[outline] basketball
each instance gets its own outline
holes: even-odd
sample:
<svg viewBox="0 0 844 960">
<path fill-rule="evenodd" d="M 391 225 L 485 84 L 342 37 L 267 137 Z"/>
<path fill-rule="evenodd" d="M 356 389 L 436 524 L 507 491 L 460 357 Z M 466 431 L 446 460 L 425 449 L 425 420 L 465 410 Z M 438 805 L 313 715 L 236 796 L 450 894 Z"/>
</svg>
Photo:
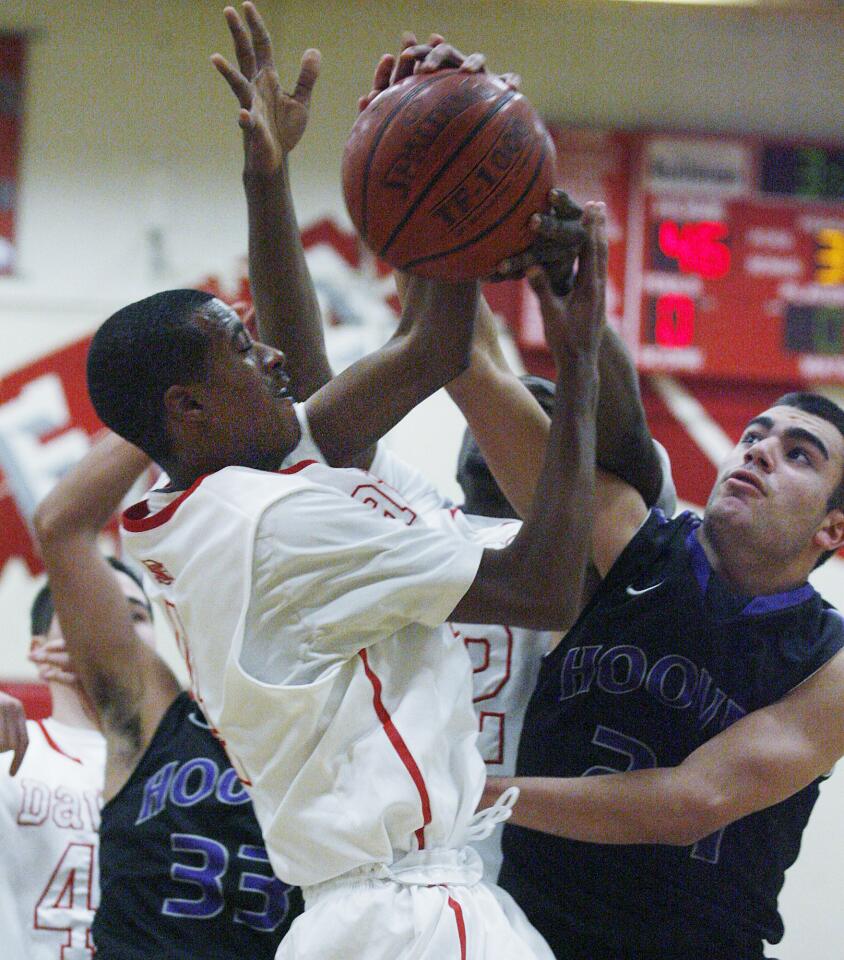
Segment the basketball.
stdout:
<svg viewBox="0 0 844 960">
<path fill-rule="evenodd" d="M 555 176 L 555 152 L 553 142 L 530 102 L 494 75 L 450 70 L 414 75 L 383 91 L 358 117 L 347 140 L 342 161 L 342 179 L 345 201 L 354 225 L 369 248 L 391 266 L 431 278 L 457 281 L 491 276 L 501 261 L 530 247 L 533 237 L 529 222 L 532 214 L 545 209 Z"/>
</svg>

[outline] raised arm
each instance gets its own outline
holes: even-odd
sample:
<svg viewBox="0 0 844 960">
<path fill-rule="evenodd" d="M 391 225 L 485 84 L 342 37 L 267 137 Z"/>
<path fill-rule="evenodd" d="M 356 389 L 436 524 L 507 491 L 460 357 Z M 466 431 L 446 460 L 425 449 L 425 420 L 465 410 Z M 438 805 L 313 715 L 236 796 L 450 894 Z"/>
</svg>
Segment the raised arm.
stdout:
<svg viewBox="0 0 844 960">
<path fill-rule="evenodd" d="M 485 550 L 476 579 L 449 619 L 459 622 L 504 623 L 543 629 L 566 629 L 577 615 L 590 544 L 595 476 L 595 417 L 598 389 L 597 356 L 606 318 L 601 295 L 606 277 L 606 246 L 597 242 L 604 223 L 597 208 L 583 218 L 588 238 L 581 253 L 578 285 L 591 287 L 592 310 L 580 312 L 554 332 L 559 341 L 559 375 L 545 459 L 539 478 L 532 510 L 512 543 L 500 551 Z M 551 323 L 557 299 L 546 272 L 534 266 L 527 275 Z"/>
<path fill-rule="evenodd" d="M 313 437 L 329 464 L 344 465 L 370 447 L 419 403 L 466 369 L 480 292 L 478 283 L 446 283 L 414 277 L 409 280 L 401 323 L 395 334 L 383 347 L 347 368 L 306 401 L 306 410 Z"/>
<path fill-rule="evenodd" d="M 144 617 L 147 633 L 149 620 L 140 603 L 127 600 L 114 571 L 99 550 L 97 539 L 101 530 L 139 475 L 149 466 L 150 460 L 134 446 L 110 434 L 56 485 L 35 511 L 34 523 L 51 586 L 54 604 L 74 671 L 95 711 L 108 744 L 105 791 L 107 799 L 119 790 L 147 746 L 166 709 L 180 690 L 177 680 L 162 659 L 137 635 L 135 621 Z"/>
<path fill-rule="evenodd" d="M 657 498 L 663 473 L 642 409 L 635 369 L 621 341 L 614 332 L 605 327 L 598 356 L 600 383 L 596 428 L 597 494 L 592 556 L 601 575 L 607 571 L 640 524 L 646 513 L 645 499 L 650 504 Z M 487 306 L 482 304 L 469 370 L 448 386 L 450 395 L 460 407 L 502 491 L 519 514 L 527 517 L 532 508 L 550 421 L 538 403 L 514 374 L 498 348 L 494 322 Z M 570 293 L 547 299 L 541 305 L 547 340 L 560 372 L 566 346 L 559 333 L 595 308 L 605 310 L 605 277 L 600 288 L 582 280 L 579 270 Z M 570 202 L 565 194 L 555 193 L 551 201 L 556 213 L 537 219 L 541 257 L 552 259 L 555 274 L 563 275 L 578 251 L 582 236 L 579 223 L 569 212 Z M 601 258 L 606 258 L 605 214 L 603 204 L 587 204 L 584 221 L 596 225 L 589 242 L 598 246 Z M 559 378 L 558 389 L 571 390 L 564 377 Z M 510 269 L 520 270 L 524 264 L 516 260 Z"/>
<path fill-rule="evenodd" d="M 254 4 L 243 3 L 243 18 L 230 6 L 223 11 L 234 43 L 237 69 L 218 53 L 212 57 L 212 63 L 226 80 L 240 104 L 238 121 L 243 133 L 244 153 L 243 180 L 247 203 L 249 232 L 249 275 L 260 339 L 287 354 L 292 394 L 302 401 L 331 379 L 332 373 L 325 349 L 323 328 L 317 298 L 305 259 L 291 193 L 288 156 L 301 139 L 308 121 L 311 95 L 319 73 L 320 53 L 312 48 L 303 53 L 296 85 L 292 94 L 283 92 L 274 62 L 271 38 Z"/>
<path fill-rule="evenodd" d="M 677 767 L 577 778 L 497 778 L 487 781 L 485 800 L 494 800 L 506 786 L 518 785 L 521 792 L 510 822 L 514 824 L 580 841 L 616 844 L 651 843 L 690 845 L 737 820 L 783 801 L 829 771 L 844 753 L 844 651 L 777 703 L 750 713 L 698 748 Z"/>
</svg>

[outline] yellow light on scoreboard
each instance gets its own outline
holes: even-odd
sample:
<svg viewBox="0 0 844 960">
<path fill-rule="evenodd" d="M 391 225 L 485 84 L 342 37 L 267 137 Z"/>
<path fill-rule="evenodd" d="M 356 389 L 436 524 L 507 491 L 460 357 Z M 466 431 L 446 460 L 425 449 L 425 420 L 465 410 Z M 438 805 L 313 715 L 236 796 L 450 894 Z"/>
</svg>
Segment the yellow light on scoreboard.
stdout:
<svg viewBox="0 0 844 960">
<path fill-rule="evenodd" d="M 815 277 L 816 282 L 826 285 L 837 285 L 844 284 L 844 230 L 826 228 L 818 231 L 816 238 L 818 248 L 815 255 L 816 268 Z"/>
</svg>

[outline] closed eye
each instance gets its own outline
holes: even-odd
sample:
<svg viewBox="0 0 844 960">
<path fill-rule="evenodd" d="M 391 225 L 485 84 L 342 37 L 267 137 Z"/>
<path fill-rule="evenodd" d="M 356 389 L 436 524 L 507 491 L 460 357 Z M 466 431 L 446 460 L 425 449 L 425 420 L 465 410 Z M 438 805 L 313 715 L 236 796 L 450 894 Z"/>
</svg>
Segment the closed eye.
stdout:
<svg viewBox="0 0 844 960">
<path fill-rule="evenodd" d="M 254 345 L 254 342 L 246 330 L 244 328 L 237 336 L 235 342 L 235 346 L 238 352 L 243 353 L 249 352 Z"/>
</svg>

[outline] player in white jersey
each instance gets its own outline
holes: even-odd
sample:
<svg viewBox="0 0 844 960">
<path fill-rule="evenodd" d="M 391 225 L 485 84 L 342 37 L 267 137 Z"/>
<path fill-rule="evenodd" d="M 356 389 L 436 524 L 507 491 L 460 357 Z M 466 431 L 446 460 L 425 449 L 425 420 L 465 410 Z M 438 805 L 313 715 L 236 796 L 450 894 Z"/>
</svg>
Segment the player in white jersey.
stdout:
<svg viewBox="0 0 844 960">
<path fill-rule="evenodd" d="M 0 928 L 3 940 L 2 955 L 13 960 L 80 960 L 95 955 L 89 932 L 99 898 L 97 851 L 105 762 L 105 743 L 73 675 L 56 667 L 41 669 L 52 695 L 52 715 L 44 720 L 24 722 L 22 705 L 15 699 L 0 693 L 0 750 L 13 752 L 3 757 L 0 775 L 0 836 L 3 846 L 0 880 Z M 48 647 L 54 657 L 64 646 L 48 586 L 41 589 L 32 606 L 32 659 L 41 663 L 41 651 Z M 125 595 L 149 616 L 149 610 L 138 584 L 122 571 L 118 573 Z"/>
<path fill-rule="evenodd" d="M 462 642 L 435 627 L 448 617 L 563 627 L 575 607 L 566 597 L 583 576 L 592 483 L 595 356 L 604 315 L 595 312 L 568 327 L 567 392 L 560 392 L 542 487 L 542 503 L 506 548 L 484 551 L 477 530 L 459 514 L 441 513 L 435 527 L 399 503 L 369 475 L 311 464 L 273 472 L 297 442 L 301 429 L 286 397 L 281 356 L 249 339 L 236 317 L 216 300 L 193 292 L 171 292 L 123 309 L 99 329 L 89 354 L 89 386 L 97 411 L 111 427 L 155 456 L 171 477 L 173 486 L 126 516 L 127 546 L 157 579 L 161 602 L 176 624 L 198 696 L 247 781 L 277 874 L 305 886 L 307 909 L 281 947 L 281 956 L 548 956 L 546 949 L 495 889 L 478 883 L 481 865 L 465 845 L 485 772 L 476 748 L 468 661 Z M 330 463 L 365 448 L 407 409 L 464 365 L 477 288 L 416 281 L 409 289 L 406 316 L 416 320 L 380 352 L 319 390 L 305 405 L 310 427 Z M 594 285 L 605 266 L 589 246 L 578 282 Z M 550 548 L 564 539 L 569 552 Z"/>
</svg>

